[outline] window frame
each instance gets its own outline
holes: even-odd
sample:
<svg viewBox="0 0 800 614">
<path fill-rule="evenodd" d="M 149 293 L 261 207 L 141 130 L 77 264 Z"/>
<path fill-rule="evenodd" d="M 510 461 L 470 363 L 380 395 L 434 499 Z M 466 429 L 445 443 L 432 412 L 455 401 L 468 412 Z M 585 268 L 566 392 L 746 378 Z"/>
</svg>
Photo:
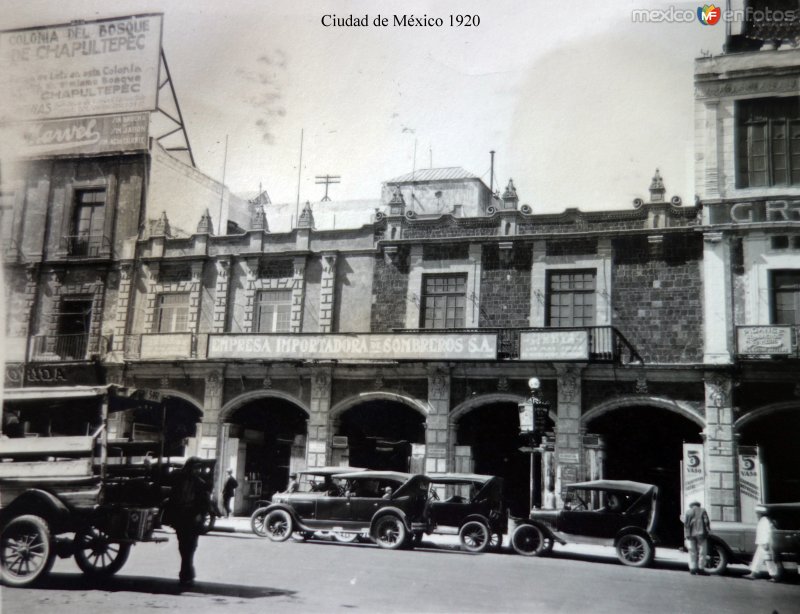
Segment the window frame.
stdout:
<svg viewBox="0 0 800 614">
<path fill-rule="evenodd" d="M 737 188 L 762 188 L 800 186 L 800 96 L 794 97 L 778 97 L 742 100 L 735 103 L 735 150 L 736 168 L 735 179 Z M 756 130 L 761 132 L 762 139 L 755 139 Z M 756 143 L 761 143 L 763 152 L 757 151 Z M 763 163 L 754 168 L 757 159 Z"/>
<path fill-rule="evenodd" d="M 770 314 L 771 324 L 781 326 L 800 326 L 800 269 L 772 269 L 770 272 Z M 792 296 L 794 318 L 794 322 L 779 322 L 779 303 L 778 295 L 783 293 Z M 789 280 L 785 287 L 779 287 L 779 277 L 786 276 Z M 788 310 L 780 310 L 782 312 L 788 312 Z"/>
<path fill-rule="evenodd" d="M 254 303 L 253 324 L 253 332 L 261 334 L 282 333 L 287 333 L 291 332 L 293 293 L 291 289 L 277 288 L 279 289 L 262 289 L 257 292 Z M 264 301 L 264 297 L 280 295 L 278 294 L 284 294 L 288 295 L 288 299 L 268 301 Z M 264 327 L 263 318 L 267 315 L 263 309 L 268 306 L 272 306 L 271 313 L 268 315 L 270 319 L 269 325 Z M 284 321 L 282 318 L 283 315 L 287 316 Z M 267 328 L 270 330 L 262 330 L 262 328 Z M 286 309 L 282 312 L 281 307 Z"/>
<path fill-rule="evenodd" d="M 189 328 L 189 316 L 190 296 L 190 292 L 164 292 L 158 294 L 156 300 L 156 311 L 155 324 L 156 332 L 160 334 L 183 333 L 187 333 L 191 332 Z M 181 304 L 167 305 L 163 304 L 166 298 L 185 297 L 185 303 Z M 178 330 L 177 325 L 180 320 L 181 310 L 185 310 L 185 330 Z M 165 320 L 164 316 L 165 312 L 170 313 L 170 330 L 165 330 L 164 325 Z"/>
<path fill-rule="evenodd" d="M 454 272 L 452 273 L 423 273 L 421 282 L 420 303 L 420 316 L 419 325 L 422 330 L 446 330 L 466 328 L 467 316 L 467 290 L 469 279 L 468 273 L 462 272 Z M 445 282 L 439 285 L 442 291 L 429 292 L 428 282 Z M 429 301 L 434 303 L 432 307 L 434 315 L 431 321 L 434 325 L 430 326 L 428 317 Z M 449 290 L 447 280 L 452 280 L 461 290 Z M 443 318 L 435 317 L 436 312 L 443 308 L 444 314 Z M 440 327 L 434 324 L 439 321 L 443 322 Z M 447 317 L 452 309 L 453 317 Z M 460 318 L 457 314 L 458 310 L 462 310 Z M 443 302 L 438 299 L 444 299 L 442 306 L 436 304 Z M 461 305 L 457 299 L 461 299 Z"/>
<path fill-rule="evenodd" d="M 69 237 L 69 254 L 77 256 L 97 256 L 103 248 L 103 239 L 105 235 L 106 207 L 108 200 L 108 191 L 106 187 L 88 187 L 84 188 L 75 188 L 73 195 L 73 209 Z M 84 212 L 89 212 L 88 223 L 84 229 Z M 92 195 L 100 198 L 89 200 L 83 198 Z"/>
<path fill-rule="evenodd" d="M 545 279 L 545 326 L 549 328 L 583 328 L 597 326 L 597 269 L 591 268 L 570 269 L 564 268 L 555 268 L 546 270 Z M 570 310 L 568 323 L 560 322 L 566 318 L 560 314 L 556 316 L 559 321 L 558 325 L 553 323 L 553 294 L 561 296 L 572 296 L 569 305 L 558 305 L 559 309 L 566 306 Z M 588 289 L 574 287 L 575 281 L 574 276 L 591 274 L 592 287 Z M 568 288 L 554 291 L 553 282 L 557 276 L 568 277 Z M 591 296 L 591 303 L 582 302 L 580 305 L 576 305 L 574 296 Z M 581 307 L 582 315 L 577 319 L 574 311 L 577 306 Z M 587 315 L 591 322 L 585 322 Z M 576 322 L 579 318 L 580 322 Z"/>
</svg>

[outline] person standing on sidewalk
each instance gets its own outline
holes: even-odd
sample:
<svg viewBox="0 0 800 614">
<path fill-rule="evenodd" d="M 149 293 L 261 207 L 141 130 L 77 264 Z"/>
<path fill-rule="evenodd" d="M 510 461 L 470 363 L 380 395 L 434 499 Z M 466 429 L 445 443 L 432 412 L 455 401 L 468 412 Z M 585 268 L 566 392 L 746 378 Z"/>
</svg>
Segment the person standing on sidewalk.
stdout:
<svg viewBox="0 0 800 614">
<path fill-rule="evenodd" d="M 689 555 L 689 570 L 692 575 L 707 575 L 706 569 L 708 554 L 708 535 L 710 531 L 710 523 L 707 512 L 698 501 L 693 501 L 684 517 L 684 535 Z"/>
<path fill-rule="evenodd" d="M 210 488 L 201 477 L 202 467 L 201 459 L 191 456 L 180 471 L 176 473 L 166 506 L 167 522 L 175 529 L 181 560 L 179 579 L 180 585 L 189 586 L 194 584 L 195 573 L 193 559 L 203 527 L 205 517 L 210 511 Z"/>
<path fill-rule="evenodd" d="M 776 582 L 781 579 L 783 571 L 783 566 L 773 548 L 773 532 L 774 526 L 772 520 L 768 518 L 765 511 L 757 507 L 756 512 L 759 518 L 756 528 L 756 534 L 755 539 L 756 549 L 750 567 L 750 574 L 743 576 L 748 579 L 756 579 L 761 578 L 766 568 L 772 582 Z"/>
<path fill-rule="evenodd" d="M 222 492 L 224 508 L 227 518 L 231 517 L 232 510 L 231 503 L 235 493 L 235 491 L 238 486 L 238 482 L 233 475 L 233 470 L 229 468 L 227 471 L 227 478 L 223 488 L 223 492 Z"/>
</svg>

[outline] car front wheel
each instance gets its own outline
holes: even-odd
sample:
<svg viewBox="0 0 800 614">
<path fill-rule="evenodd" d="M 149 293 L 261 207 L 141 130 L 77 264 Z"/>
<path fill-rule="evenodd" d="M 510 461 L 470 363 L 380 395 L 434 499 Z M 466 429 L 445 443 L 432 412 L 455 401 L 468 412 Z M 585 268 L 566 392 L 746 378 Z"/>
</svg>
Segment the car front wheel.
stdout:
<svg viewBox="0 0 800 614">
<path fill-rule="evenodd" d="M 650 541 L 644 537 L 636 534 L 628 534 L 620 538 L 617 543 L 616 549 L 619 560 L 626 565 L 636 567 L 646 567 L 652 563 L 654 556 L 654 549 Z"/>
<path fill-rule="evenodd" d="M 382 517 L 376 522 L 374 535 L 376 543 L 381 547 L 387 549 L 398 549 L 405 543 L 407 530 L 402 520 L 398 516 L 391 515 Z"/>
<path fill-rule="evenodd" d="M 261 537 L 266 537 L 267 535 L 264 523 L 266 515 L 266 511 L 265 508 L 256 509 L 251 516 L 251 528 L 253 533 Z"/>
<path fill-rule="evenodd" d="M 516 528 L 511 537 L 511 542 L 512 546 L 517 553 L 526 556 L 538 556 L 544 552 L 546 544 L 546 540 L 542 530 L 538 527 L 533 525 L 523 524 Z"/>
<path fill-rule="evenodd" d="M 280 542 L 288 540 L 292 533 L 292 519 L 290 515 L 287 511 L 278 509 L 267 513 L 264 518 L 264 530 L 268 538 L 273 541 Z"/>
<path fill-rule="evenodd" d="M 464 524 L 459 533 L 459 538 L 461 546 L 464 550 L 474 553 L 480 553 L 485 551 L 491 544 L 491 536 L 489 528 L 483 523 L 478 521 L 471 521 Z"/>
<path fill-rule="evenodd" d="M 0 577 L 5 585 L 20 587 L 31 584 L 41 577 L 47 574 L 53 565 L 55 553 L 47 524 L 41 517 L 34 515 L 23 515 L 11 520 L 2 531 L 0 535 Z"/>
<path fill-rule="evenodd" d="M 708 556 L 706 570 L 709 573 L 717 575 L 721 575 L 725 574 L 729 561 L 729 556 L 725 547 L 718 543 L 714 542 L 709 542 L 708 549 Z"/>
</svg>

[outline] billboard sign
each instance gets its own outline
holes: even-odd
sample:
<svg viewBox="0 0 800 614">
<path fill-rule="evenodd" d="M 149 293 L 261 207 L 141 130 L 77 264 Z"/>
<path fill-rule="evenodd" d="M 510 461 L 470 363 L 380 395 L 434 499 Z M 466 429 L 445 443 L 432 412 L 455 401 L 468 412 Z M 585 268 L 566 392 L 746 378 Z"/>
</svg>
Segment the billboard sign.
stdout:
<svg viewBox="0 0 800 614">
<path fill-rule="evenodd" d="M 737 330 L 737 353 L 741 355 L 757 355 L 761 354 L 778 355 L 787 355 L 792 354 L 791 327 L 787 326 L 739 326 Z"/>
<path fill-rule="evenodd" d="M 150 117 L 148 113 L 136 113 L 134 114 L 101 116 L 29 122 L 0 126 L 3 141 L 14 154 L 23 157 L 141 151 L 147 149 Z"/>
<path fill-rule="evenodd" d="M 0 107 L 3 111 L 0 121 L 40 120 L 147 111 L 155 110 L 157 104 L 158 76 L 160 59 L 162 14 L 148 14 L 93 21 L 4 31 L 0 33 Z"/>
<path fill-rule="evenodd" d="M 497 352 L 497 334 L 457 333 L 409 334 L 302 334 L 298 335 L 228 334 L 209 335 L 208 358 L 315 360 L 495 360 Z"/>
<path fill-rule="evenodd" d="M 683 446 L 682 473 L 682 509 L 686 510 L 691 502 L 695 501 L 699 502 L 701 506 L 705 506 L 705 469 L 703 444 L 695 444 L 685 443 Z"/>
<path fill-rule="evenodd" d="M 741 521 L 748 523 L 755 523 L 759 520 L 755 511 L 756 505 L 763 501 L 763 492 L 761 474 L 761 462 L 758 447 L 748 447 L 742 446 L 739 450 L 738 460 Z"/>
</svg>

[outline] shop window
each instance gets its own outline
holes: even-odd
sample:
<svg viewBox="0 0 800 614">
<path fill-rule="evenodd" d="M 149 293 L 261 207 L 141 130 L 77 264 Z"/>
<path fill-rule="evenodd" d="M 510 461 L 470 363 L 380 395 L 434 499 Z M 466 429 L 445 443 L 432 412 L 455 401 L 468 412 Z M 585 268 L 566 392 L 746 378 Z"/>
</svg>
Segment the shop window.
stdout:
<svg viewBox="0 0 800 614">
<path fill-rule="evenodd" d="M 255 332 L 264 333 L 282 333 L 290 331 L 292 300 L 292 290 L 265 290 L 258 293 L 255 317 Z"/>
<path fill-rule="evenodd" d="M 98 256 L 103 245 L 103 240 L 106 194 L 106 189 L 87 189 L 75 191 L 75 204 L 72 228 L 69 238 L 69 254 L 75 256 Z"/>
<path fill-rule="evenodd" d="M 162 333 L 169 333 L 188 332 L 189 298 L 189 293 L 172 293 L 159 295 L 157 301 L 157 332 Z"/>
<path fill-rule="evenodd" d="M 580 271 L 552 271 L 548 272 L 547 290 L 548 289 L 546 321 L 550 327 L 580 327 L 593 326 L 595 322 L 595 310 L 596 272 L 592 270 Z"/>
<path fill-rule="evenodd" d="M 771 98 L 740 101 L 736 103 L 737 159 L 737 187 L 741 188 L 796 185 L 800 185 L 800 96 L 787 98 Z"/>
<path fill-rule="evenodd" d="M 800 270 L 789 270 L 785 271 L 772 271 L 772 289 L 773 323 L 780 325 L 800 325 Z"/>
<path fill-rule="evenodd" d="M 442 329 L 463 328 L 465 324 L 467 274 L 457 274 L 455 275 L 423 275 L 423 282 L 421 312 L 421 326 L 426 329 Z"/>
<path fill-rule="evenodd" d="M 92 297 L 80 296 L 66 296 L 60 302 L 56 330 L 56 334 L 54 352 L 62 358 L 73 359 L 81 359 L 85 357 L 91 327 Z"/>
</svg>

